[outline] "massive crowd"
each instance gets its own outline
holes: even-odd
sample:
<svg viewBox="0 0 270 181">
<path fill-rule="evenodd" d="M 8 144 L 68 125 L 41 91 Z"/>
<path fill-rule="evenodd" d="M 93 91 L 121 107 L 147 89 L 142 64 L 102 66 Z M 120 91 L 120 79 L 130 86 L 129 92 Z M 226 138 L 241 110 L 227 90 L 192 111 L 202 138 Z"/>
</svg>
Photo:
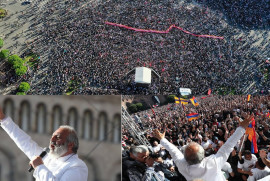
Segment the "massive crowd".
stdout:
<svg viewBox="0 0 270 181">
<path fill-rule="evenodd" d="M 270 9 L 270 1 L 268 0 L 257 0 L 259 1 L 245 0 L 236 1 L 232 0 L 196 0 L 196 2 L 203 3 L 204 3 L 213 8 L 218 9 L 223 12 L 230 21 L 230 22 L 236 26 L 238 26 L 245 29 L 256 28 L 268 28 L 270 25 L 270 15 L 269 17 Z"/>
<path fill-rule="evenodd" d="M 199 143 L 205 150 L 205 156 L 209 156 L 216 153 L 221 146 L 226 142 L 235 131 L 239 124 L 239 120 L 243 119 L 246 113 L 255 113 L 255 127 L 258 150 L 269 149 L 268 159 L 270 159 L 270 133 L 269 129 L 270 123 L 270 116 L 267 115 L 270 109 L 270 96 L 262 96 L 254 97 L 248 102 L 245 96 L 214 96 L 203 99 L 197 98 L 199 106 L 195 107 L 191 104 L 184 106 L 177 104 L 170 104 L 154 108 L 155 115 L 151 109 L 139 112 L 130 116 L 134 117 L 134 121 L 138 123 L 138 117 L 142 124 L 138 126 L 139 132 L 144 133 L 146 138 L 151 145 L 152 151 L 162 158 L 163 162 L 161 166 L 167 180 L 185 180 L 177 170 L 177 168 L 167 151 L 160 145 L 158 140 L 152 134 L 153 129 L 166 130 L 165 137 L 172 143 L 180 149 L 180 150 L 193 141 Z M 224 172 L 226 179 L 239 181 L 243 179 L 241 169 L 244 169 L 240 163 L 239 158 L 246 154 L 250 156 L 251 144 L 247 136 L 243 137 L 238 142 L 227 161 L 228 162 L 224 167 Z M 122 132 L 123 162 L 126 165 L 129 149 L 139 145 L 140 141 L 129 132 L 127 128 L 123 127 Z M 247 166 L 251 166 L 244 171 L 251 171 L 255 176 L 249 178 L 249 180 L 255 179 L 256 168 L 255 163 L 260 158 L 259 153 L 252 155 L 253 164 Z M 193 112 L 199 113 L 200 117 L 195 120 L 189 121 L 185 115 Z M 261 164 L 266 175 L 270 175 L 270 169 Z M 123 168 L 124 177 L 128 178 L 128 168 Z"/>
<path fill-rule="evenodd" d="M 37 94 L 62 94 L 67 87 L 68 82 L 73 79 L 79 79 L 83 85 L 73 93 L 76 94 L 165 94 L 177 91 L 179 87 L 187 87 L 192 89 L 194 94 L 200 94 L 211 88 L 215 91 L 221 89 L 235 90 L 235 94 L 245 92 L 251 85 L 253 90 L 267 90 L 270 81 L 260 71 L 259 66 L 270 54 L 261 47 L 266 43 L 267 37 L 259 44 L 255 46 L 250 39 L 245 32 L 240 36 L 241 31 L 226 23 L 221 12 L 211 10 L 206 6 L 200 6 L 184 1 L 175 2 L 170 0 L 160 1 L 129 1 L 125 0 L 109 1 L 104 0 L 95 2 L 66 0 L 62 1 L 53 0 L 43 2 L 41 7 L 33 5 L 33 15 L 36 9 L 41 9 L 39 16 L 31 20 L 31 30 L 36 34 L 36 39 L 28 43 L 28 47 L 40 55 L 42 62 L 39 68 L 40 75 L 33 75 L 32 93 Z M 169 34 L 161 34 L 141 33 L 112 26 L 106 25 L 105 21 L 119 23 L 133 27 L 147 29 L 166 30 L 172 23 L 186 30 L 198 34 L 206 34 L 224 36 L 225 40 L 195 37 L 174 29 Z M 134 76 L 125 77 L 129 71 L 139 66 L 143 66 L 151 68 L 161 75 L 161 79 L 153 78 L 152 83 L 149 87 L 137 87 L 134 82 Z M 268 35 L 262 33 L 263 37 Z M 236 39 L 234 35 L 239 35 Z"/>
</svg>

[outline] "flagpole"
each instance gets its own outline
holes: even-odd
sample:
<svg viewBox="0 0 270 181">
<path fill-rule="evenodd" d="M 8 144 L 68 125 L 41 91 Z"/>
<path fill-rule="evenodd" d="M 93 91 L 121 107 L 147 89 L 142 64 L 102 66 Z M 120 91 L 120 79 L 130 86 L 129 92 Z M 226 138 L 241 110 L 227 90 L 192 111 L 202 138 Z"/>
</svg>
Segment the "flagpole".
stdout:
<svg viewBox="0 0 270 181">
<path fill-rule="evenodd" d="M 155 119 L 156 119 L 156 115 L 153 108 L 152 107 L 148 102 L 148 106 L 149 105 L 151 109 Z M 152 121 L 156 127 L 157 127 L 156 122 L 154 121 Z"/>
<path fill-rule="evenodd" d="M 241 151 L 243 146 L 243 142 L 244 143 L 246 138 L 246 134 L 245 134 L 242 141 L 239 151 L 240 153 Z"/>
</svg>

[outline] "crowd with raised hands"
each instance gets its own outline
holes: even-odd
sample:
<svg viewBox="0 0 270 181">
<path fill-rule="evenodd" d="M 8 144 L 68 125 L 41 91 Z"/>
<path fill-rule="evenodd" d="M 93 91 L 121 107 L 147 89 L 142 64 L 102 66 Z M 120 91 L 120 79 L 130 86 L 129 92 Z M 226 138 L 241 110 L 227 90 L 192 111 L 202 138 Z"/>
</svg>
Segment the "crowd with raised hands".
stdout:
<svg viewBox="0 0 270 181">
<path fill-rule="evenodd" d="M 130 157 L 133 150 L 138 151 L 145 154 L 144 156 L 145 160 L 140 160 L 146 163 L 146 167 L 139 167 L 142 178 L 150 175 L 149 167 L 154 167 L 158 176 L 161 172 L 161 178 L 163 175 L 163 180 L 194 180 L 195 178 L 183 171 L 183 163 L 181 162 L 181 168 L 179 168 L 179 157 L 180 152 L 184 154 L 184 163 L 188 161 L 187 153 L 189 149 L 194 143 L 198 144 L 203 151 L 199 154 L 198 158 L 203 157 L 205 161 L 210 157 L 217 156 L 227 151 L 228 155 L 224 156 L 224 163 L 220 164 L 220 169 L 226 180 L 244 180 L 253 181 L 262 179 L 269 180 L 270 171 L 269 167 L 270 151 L 270 133 L 269 129 L 270 121 L 270 96 L 254 96 L 247 102 L 247 96 L 212 96 L 202 99 L 198 97 L 199 106 L 195 107 L 191 104 L 183 105 L 173 103 L 137 113 L 133 116 L 140 119 L 142 124 L 138 127 L 152 145 L 148 148 L 149 154 L 146 152 L 136 148 L 141 146 L 137 138 L 132 136 L 126 127 L 122 127 L 123 165 L 123 171 L 127 180 L 134 180 L 130 176 L 135 172 L 130 160 L 138 162 L 137 157 Z M 199 117 L 190 121 L 186 116 L 191 113 L 199 113 Z M 246 131 L 248 127 L 255 119 L 254 134 Z M 161 138 L 157 137 L 156 130 L 164 134 L 164 138 L 168 141 L 168 143 Z M 254 150 L 254 141 L 249 139 L 249 135 L 256 137 L 256 146 L 258 150 Z M 201 180 L 210 179 L 207 173 L 199 175 Z M 187 170 L 197 172 L 194 164 L 190 164 Z M 240 128 L 245 128 L 240 135 L 239 131 Z M 249 118 L 247 125 L 243 127 L 243 122 L 247 122 Z M 200 164 L 205 163 L 202 161 L 195 164 Z M 238 138 L 234 138 L 237 134 Z M 170 144 L 174 145 L 172 148 Z M 224 151 L 225 148 L 229 150 Z"/>
<path fill-rule="evenodd" d="M 37 36 L 34 40 L 28 43 L 28 47 L 41 56 L 42 63 L 39 68 L 41 73 L 33 76 L 33 92 L 40 94 L 61 94 L 67 87 L 70 80 L 79 80 L 81 85 L 73 94 L 165 94 L 175 92 L 181 87 L 188 87 L 193 89 L 193 93 L 197 94 L 207 91 L 210 86 L 213 91 L 224 90 L 238 94 L 252 86 L 253 90 L 267 90 L 270 80 L 259 70 L 259 66 L 267 56 L 260 45 L 252 47 L 249 39 L 225 22 L 223 14 L 203 6 L 196 5 L 185 1 L 174 2 L 170 0 L 160 1 L 125 1 L 127 0 L 90 2 L 84 1 L 60 1 L 52 0 L 43 3 L 42 12 L 39 16 L 31 20 L 31 29 Z M 218 39 L 198 37 L 185 33 L 177 29 L 173 29 L 167 34 L 142 33 L 105 24 L 106 21 L 126 25 L 134 28 L 164 30 L 173 24 L 195 34 L 202 35 L 206 34 L 224 37 L 224 39 Z M 140 87 L 134 83 L 134 76 L 126 76 L 128 72 L 137 67 L 147 67 L 152 69 L 160 75 L 160 79 L 153 77 L 151 85 L 147 87 Z M 238 39 L 233 36 L 239 34 Z"/>
</svg>

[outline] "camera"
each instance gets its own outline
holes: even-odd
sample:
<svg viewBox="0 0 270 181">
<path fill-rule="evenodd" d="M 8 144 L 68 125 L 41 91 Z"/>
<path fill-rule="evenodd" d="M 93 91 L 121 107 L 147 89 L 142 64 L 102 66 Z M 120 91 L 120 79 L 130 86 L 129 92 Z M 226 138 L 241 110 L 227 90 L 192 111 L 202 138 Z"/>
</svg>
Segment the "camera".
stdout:
<svg viewBox="0 0 270 181">
<path fill-rule="evenodd" d="M 263 129 L 263 126 L 259 126 L 258 130 L 261 131 L 263 131 L 264 127 Z"/>
</svg>

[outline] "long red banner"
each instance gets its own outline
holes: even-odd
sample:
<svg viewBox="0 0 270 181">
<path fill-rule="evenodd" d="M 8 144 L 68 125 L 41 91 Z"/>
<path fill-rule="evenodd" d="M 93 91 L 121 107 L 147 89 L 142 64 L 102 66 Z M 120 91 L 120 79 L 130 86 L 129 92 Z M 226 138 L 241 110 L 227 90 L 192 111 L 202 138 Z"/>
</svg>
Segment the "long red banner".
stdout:
<svg viewBox="0 0 270 181">
<path fill-rule="evenodd" d="M 116 26 L 127 29 L 139 32 L 154 33 L 165 34 L 169 33 L 169 31 L 173 28 L 179 29 L 180 30 L 187 34 L 189 34 L 193 36 L 200 37 L 210 38 L 219 39 L 224 39 L 224 37 L 212 35 L 200 35 L 194 34 L 190 32 L 183 29 L 182 28 L 175 25 L 171 25 L 166 31 L 154 30 L 150 29 L 146 30 L 148 29 L 143 29 L 135 28 L 128 26 L 120 24 L 110 22 L 106 21 L 105 20 L 105 24 L 109 25 Z"/>
</svg>

